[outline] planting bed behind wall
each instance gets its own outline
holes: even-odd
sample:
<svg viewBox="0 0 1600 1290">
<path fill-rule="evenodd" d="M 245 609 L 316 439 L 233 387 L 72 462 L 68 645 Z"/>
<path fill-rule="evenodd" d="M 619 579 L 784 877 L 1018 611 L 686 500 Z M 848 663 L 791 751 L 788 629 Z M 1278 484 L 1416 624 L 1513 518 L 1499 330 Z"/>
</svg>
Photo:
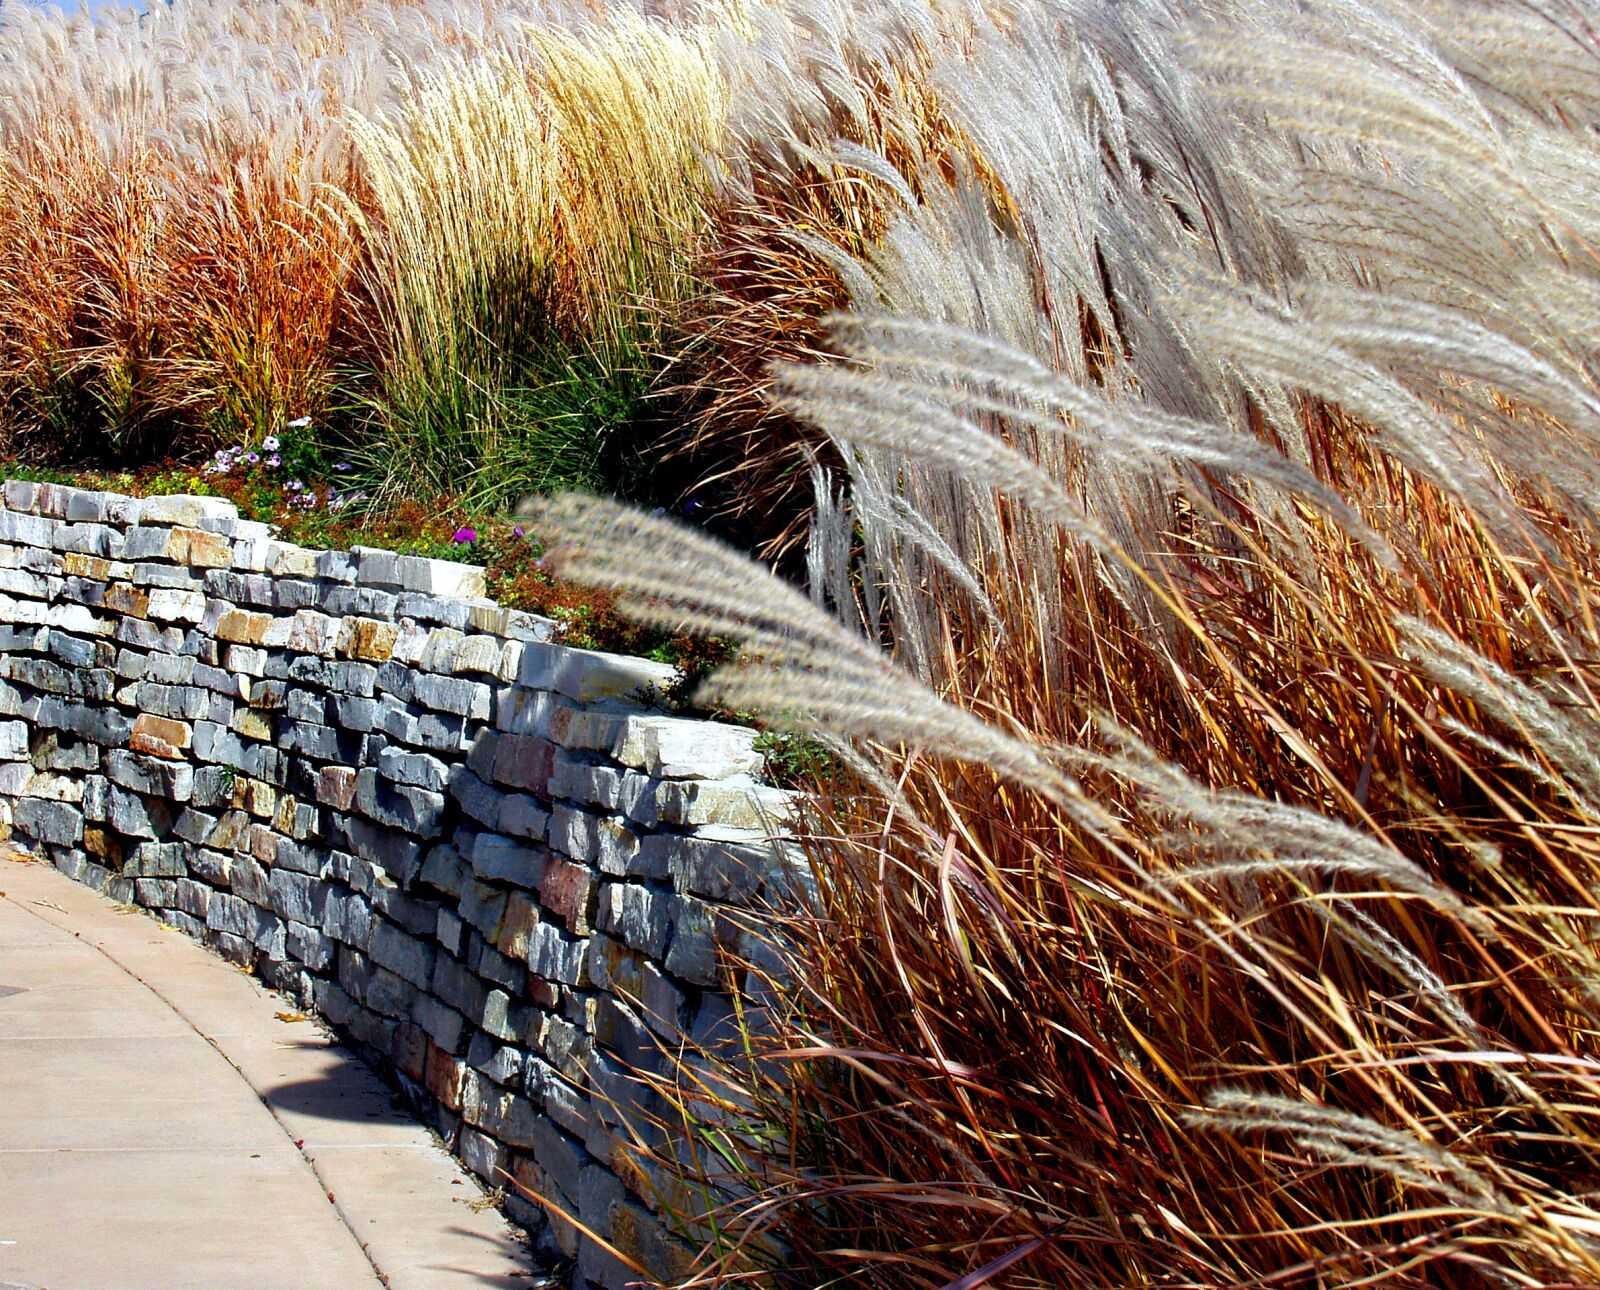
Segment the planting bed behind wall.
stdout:
<svg viewBox="0 0 1600 1290">
<path fill-rule="evenodd" d="M 632 1134 L 651 1139 L 652 1096 L 628 1072 L 660 1067 L 660 1040 L 727 1029 L 740 911 L 790 897 L 801 870 L 779 833 L 789 799 L 758 781 L 754 731 L 654 712 L 650 699 L 671 677 L 665 665 L 561 647 L 549 622 L 482 599 L 482 573 L 466 565 L 364 549 L 316 552 L 284 543 L 219 499 L 130 497 L 9 481 L 0 513 L 0 823 L 71 876 L 152 911 L 302 999 L 392 1066 L 476 1173 L 498 1185 L 508 1173 L 664 1279 L 685 1268 L 688 1253 L 661 1213 L 657 1180 L 624 1149 Z M 583 1233 L 512 1195 L 512 1215 L 578 1260 L 578 1282 L 614 1288 L 638 1277 Z"/>
</svg>

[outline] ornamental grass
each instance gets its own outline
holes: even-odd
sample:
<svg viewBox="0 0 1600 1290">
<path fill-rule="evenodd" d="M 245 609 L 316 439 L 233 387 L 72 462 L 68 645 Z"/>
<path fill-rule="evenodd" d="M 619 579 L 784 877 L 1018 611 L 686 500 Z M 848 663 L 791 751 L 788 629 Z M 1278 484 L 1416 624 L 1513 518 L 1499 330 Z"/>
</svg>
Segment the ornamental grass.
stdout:
<svg viewBox="0 0 1600 1290">
<path fill-rule="evenodd" d="M 802 832 L 817 890 L 798 912 L 727 920 L 726 959 L 745 989 L 735 1014 L 674 1049 L 636 1132 L 640 1174 L 705 1244 L 696 1284 L 759 1282 L 780 1257 L 798 1284 L 884 1286 L 1580 1286 L 1600 1282 L 1597 885 L 1600 422 L 1592 344 L 1595 37 L 1568 10 L 1486 2 L 1463 5 L 1103 4 L 1011 7 L 927 72 L 994 179 L 943 169 L 845 272 L 851 307 L 830 322 L 827 363 L 781 363 L 770 373 L 778 407 L 828 442 L 838 468 L 817 470 L 804 593 L 709 537 L 604 500 L 568 497 L 538 508 L 540 531 L 565 542 L 562 572 L 607 588 L 644 621 L 739 639 L 739 666 L 715 676 L 705 697 L 806 732 L 833 752 Z"/>
</svg>

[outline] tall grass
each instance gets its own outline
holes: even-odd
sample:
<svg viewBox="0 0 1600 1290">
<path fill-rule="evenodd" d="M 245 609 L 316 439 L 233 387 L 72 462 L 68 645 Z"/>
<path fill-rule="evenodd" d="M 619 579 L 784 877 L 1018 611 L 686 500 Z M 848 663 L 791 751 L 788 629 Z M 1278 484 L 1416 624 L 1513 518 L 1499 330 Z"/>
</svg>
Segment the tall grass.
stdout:
<svg viewBox="0 0 1600 1290">
<path fill-rule="evenodd" d="M 1591 321 L 1596 270 L 1584 179 L 1593 172 L 1594 35 L 1563 6 L 1371 6 L 1329 3 L 1014 7 L 928 69 L 1008 202 L 953 168 L 930 180 L 851 270 L 853 312 L 833 324 L 830 363 L 777 369 L 779 405 L 827 436 L 843 469 L 819 481 L 808 600 L 738 554 L 662 520 L 574 497 L 543 507 L 541 522 L 568 542 L 565 571 L 617 590 L 643 618 L 741 637 L 742 667 L 713 681 L 717 701 L 766 711 L 829 740 L 844 769 L 820 789 L 807 841 L 819 889 L 811 909 L 727 935 L 754 1008 L 726 1044 L 683 1055 L 661 1086 L 668 1137 L 639 1166 L 709 1245 L 704 1276 L 735 1273 L 776 1234 L 814 1285 L 1590 1285 L 1600 1279 L 1595 830 L 1600 802 L 1596 518 L 1600 439 Z"/>
<path fill-rule="evenodd" d="M 688 292 L 687 258 L 704 225 L 705 159 L 718 148 L 727 92 L 706 31 L 535 3 L 419 7 L 403 2 L 234 6 L 178 0 L 141 16 L 116 7 L 70 18 L 18 2 L 0 7 L 0 257 L 0 400 L 6 433 L 25 451 L 134 460 L 196 452 L 218 438 L 259 438 L 300 417 L 340 416 L 339 439 L 358 443 L 387 491 L 513 492 L 550 481 L 602 483 L 599 441 L 634 417 L 669 344 L 662 330 Z"/>
<path fill-rule="evenodd" d="M 371 450 L 386 461 L 389 480 L 460 486 L 509 498 L 556 482 L 600 484 L 604 439 L 645 391 L 659 346 L 658 314 L 685 296 L 688 253 L 703 214 L 698 195 L 702 153 L 716 145 L 723 109 L 721 80 L 700 42 L 621 16 L 583 34 L 532 30 L 523 56 L 425 76 L 393 119 L 352 125 L 371 193 L 369 293 L 375 304 L 382 377 L 377 397 L 384 436 Z"/>
</svg>

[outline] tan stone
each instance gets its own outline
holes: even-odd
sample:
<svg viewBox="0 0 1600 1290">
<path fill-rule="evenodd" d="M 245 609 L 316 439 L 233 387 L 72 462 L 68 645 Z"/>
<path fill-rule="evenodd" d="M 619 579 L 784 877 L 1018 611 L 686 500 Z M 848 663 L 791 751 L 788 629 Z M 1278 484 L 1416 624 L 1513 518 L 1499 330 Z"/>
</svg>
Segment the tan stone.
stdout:
<svg viewBox="0 0 1600 1290">
<path fill-rule="evenodd" d="M 236 711 L 230 723 L 231 728 L 242 737 L 259 740 L 270 740 L 272 736 L 271 718 L 267 713 L 253 709 L 241 709 Z"/>
<path fill-rule="evenodd" d="M 192 566 L 206 568 L 226 568 L 232 565 L 232 543 L 222 535 L 198 530 L 174 529 L 174 536 L 182 534 L 187 544 L 186 562 Z"/>
<path fill-rule="evenodd" d="M 103 558 L 76 552 L 64 552 L 61 557 L 61 572 L 67 576 L 75 576 L 97 581 L 105 581 L 109 579 L 111 568 L 111 562 Z"/>
<path fill-rule="evenodd" d="M 117 583 L 108 587 L 104 599 L 104 607 L 109 610 L 129 616 L 143 618 L 147 616 L 149 604 L 149 594 L 145 591 L 127 584 Z"/>
<path fill-rule="evenodd" d="M 466 1064 L 429 1041 L 427 1047 L 424 1082 L 429 1091 L 443 1106 L 455 1113 L 461 1110 L 463 1084 L 467 1068 Z"/>
<path fill-rule="evenodd" d="M 262 643 L 273 622 L 272 616 L 238 609 L 230 609 L 222 615 L 215 630 L 216 637 L 223 641 L 254 646 Z"/>
<path fill-rule="evenodd" d="M 121 841 L 113 831 L 100 825 L 85 825 L 83 845 L 85 851 L 110 868 L 120 869 L 123 862 Z"/>
<path fill-rule="evenodd" d="M 135 720 L 129 744 L 132 751 L 172 760 L 181 760 L 191 743 L 192 729 L 187 723 L 148 714 L 140 714 Z"/>
<path fill-rule="evenodd" d="M 370 619 L 347 617 L 342 622 L 337 651 L 351 658 L 371 662 L 385 662 L 392 658 L 400 629 L 394 624 Z"/>
<path fill-rule="evenodd" d="M 510 958 L 526 960 L 532 930 L 541 920 L 537 906 L 521 892 L 511 891 L 508 896 L 506 911 L 495 939 L 496 948 Z"/>
<path fill-rule="evenodd" d="M 295 798 L 285 794 L 279 800 L 273 816 L 272 827 L 278 832 L 285 835 L 293 835 L 294 825 L 298 804 Z"/>
</svg>

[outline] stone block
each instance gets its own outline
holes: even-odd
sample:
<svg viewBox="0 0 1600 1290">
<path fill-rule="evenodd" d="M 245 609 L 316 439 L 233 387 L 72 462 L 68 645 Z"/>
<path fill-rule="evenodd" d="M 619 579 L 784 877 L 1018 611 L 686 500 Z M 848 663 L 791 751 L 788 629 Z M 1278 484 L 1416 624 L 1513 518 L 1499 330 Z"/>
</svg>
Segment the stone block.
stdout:
<svg viewBox="0 0 1600 1290">
<path fill-rule="evenodd" d="M 499 832 L 527 840 L 542 841 L 548 837 L 549 813 L 534 797 L 522 794 L 510 794 L 500 798 L 496 822 Z"/>
<path fill-rule="evenodd" d="M 73 804 L 26 797 L 12 806 L 12 823 L 16 830 L 38 842 L 58 846 L 75 846 L 83 839 L 84 823 L 82 810 Z"/>
<path fill-rule="evenodd" d="M 413 836 L 432 837 L 437 835 L 444 812 L 445 800 L 443 794 L 393 783 L 379 778 L 379 768 L 367 767 L 358 772 L 355 800 L 356 808 L 370 819 Z"/>
<path fill-rule="evenodd" d="M 304 924 L 320 927 L 326 910 L 329 888 L 328 884 L 309 875 L 275 866 L 268 878 L 271 907 L 285 919 Z"/>
<path fill-rule="evenodd" d="M 106 821 L 118 834 L 133 838 L 156 838 L 171 830 L 172 814 L 169 804 L 159 798 L 148 799 L 117 784 L 108 789 Z"/>
<path fill-rule="evenodd" d="M 724 825 L 776 834 L 785 832 L 794 815 L 794 797 L 783 790 L 756 783 L 752 778 L 742 776 L 719 782 L 687 780 L 662 782 L 655 796 L 655 811 L 660 822 L 681 826 Z"/>
<path fill-rule="evenodd" d="M 463 834 L 461 844 L 476 877 L 483 881 L 501 882 L 534 890 L 538 889 L 549 861 L 549 852 L 541 847 L 532 847 L 520 840 L 490 833 L 479 833 L 470 835 Z"/>
<path fill-rule="evenodd" d="M 376 770 L 381 778 L 400 784 L 437 792 L 442 791 L 448 783 L 448 768 L 441 760 L 428 754 L 392 747 L 380 750 Z"/>
<path fill-rule="evenodd" d="M 373 960 L 410 983 L 422 988 L 427 988 L 433 975 L 435 952 L 432 946 L 419 937 L 408 934 L 390 922 L 380 919 L 373 928 L 370 946 L 370 954 Z"/>
<path fill-rule="evenodd" d="M 628 716 L 611 751 L 613 757 L 624 765 L 662 778 L 719 780 L 738 775 L 752 775 L 760 771 L 764 758 L 755 748 L 756 730 L 712 722 L 657 715 Z"/>
<path fill-rule="evenodd" d="M 293 614 L 287 648 L 298 653 L 307 653 L 329 658 L 333 657 L 339 642 L 342 630 L 342 621 L 331 616 L 309 609 L 301 609 Z"/>
<path fill-rule="evenodd" d="M 528 642 L 522 654 L 519 681 L 528 688 L 559 693 L 581 705 L 608 699 L 639 700 L 665 691 L 675 678 L 675 669 L 670 665 L 632 657 L 579 650 L 548 643 Z"/>
<path fill-rule="evenodd" d="M 157 587 L 149 593 L 147 612 L 148 617 L 159 622 L 196 624 L 202 621 L 206 612 L 206 597 L 198 591 L 163 587 Z"/>
<path fill-rule="evenodd" d="M 553 810 L 549 826 L 550 846 L 571 858 L 592 866 L 609 875 L 622 876 L 632 873 L 640 847 L 640 839 L 624 820 L 616 817 L 592 815 L 564 804 L 557 804 Z"/>
<path fill-rule="evenodd" d="M 0 760 L 26 760 L 30 755 L 30 744 L 27 724 L 22 721 L 2 721 L 0 725 Z"/>
<path fill-rule="evenodd" d="M 493 776 L 495 781 L 509 787 L 527 790 L 542 796 L 546 794 L 557 750 L 555 745 L 547 740 L 534 736 L 502 734 L 495 745 Z"/>
<path fill-rule="evenodd" d="M 181 760 L 192 743 L 192 727 L 184 722 L 145 713 L 138 716 L 135 720 L 130 740 L 130 748 L 134 752 L 171 760 Z"/>
<path fill-rule="evenodd" d="M 336 652 L 348 658 L 373 663 L 386 662 L 391 658 L 399 629 L 393 624 L 372 619 L 352 617 L 342 619 L 336 643 Z"/>
<path fill-rule="evenodd" d="M 272 615 L 239 609 L 229 609 L 220 616 L 215 627 L 215 636 L 223 642 L 254 647 L 262 647 L 276 620 Z"/>
<path fill-rule="evenodd" d="M 541 920 L 539 909 L 532 899 L 520 892 L 514 891 L 507 894 L 505 911 L 494 940 L 495 947 L 505 956 L 526 960 L 535 930 Z"/>
<path fill-rule="evenodd" d="M 186 763 L 174 763 L 128 751 L 114 750 L 106 757 L 106 773 L 113 783 L 142 794 L 180 802 L 189 800 L 193 789 L 194 769 Z"/>
<path fill-rule="evenodd" d="M 672 909 L 669 896 L 640 884 L 621 882 L 606 882 L 600 887 L 595 922 L 598 927 L 617 936 L 626 944 L 653 958 L 661 958 L 666 951 L 672 928 Z"/>
<path fill-rule="evenodd" d="M 316 800 L 339 811 L 349 810 L 355 800 L 357 780 L 356 769 L 346 766 L 326 766 L 317 771 Z"/>
<path fill-rule="evenodd" d="M 335 961 L 336 943 L 315 927 L 292 921 L 287 924 L 286 947 L 289 954 L 315 972 L 325 972 Z"/>
<path fill-rule="evenodd" d="M 415 676 L 412 688 L 413 700 L 423 707 L 475 721 L 487 721 L 491 714 L 492 692 L 486 684 L 457 677 L 442 676 L 424 673 Z"/>
<path fill-rule="evenodd" d="M 527 958 L 529 969 L 536 976 L 565 985 L 578 986 L 586 976 L 588 946 L 584 940 L 570 936 L 550 922 L 540 922 L 530 931 Z"/>
<path fill-rule="evenodd" d="M 173 878 L 188 877 L 187 848 L 182 842 L 163 842 L 146 841 L 138 844 L 128 854 L 124 870 L 125 876 L 137 878 Z"/>
<path fill-rule="evenodd" d="M 138 500 L 136 514 L 138 525 L 161 525 L 191 528 L 198 527 L 202 521 L 223 519 L 238 520 L 237 507 L 231 502 L 219 498 L 173 495 L 142 498 Z"/>
<path fill-rule="evenodd" d="M 597 907 L 599 881 L 589 868 L 551 856 L 539 888 L 541 905 L 559 917 L 570 932 L 580 936 L 587 936 L 592 929 Z"/>
</svg>

